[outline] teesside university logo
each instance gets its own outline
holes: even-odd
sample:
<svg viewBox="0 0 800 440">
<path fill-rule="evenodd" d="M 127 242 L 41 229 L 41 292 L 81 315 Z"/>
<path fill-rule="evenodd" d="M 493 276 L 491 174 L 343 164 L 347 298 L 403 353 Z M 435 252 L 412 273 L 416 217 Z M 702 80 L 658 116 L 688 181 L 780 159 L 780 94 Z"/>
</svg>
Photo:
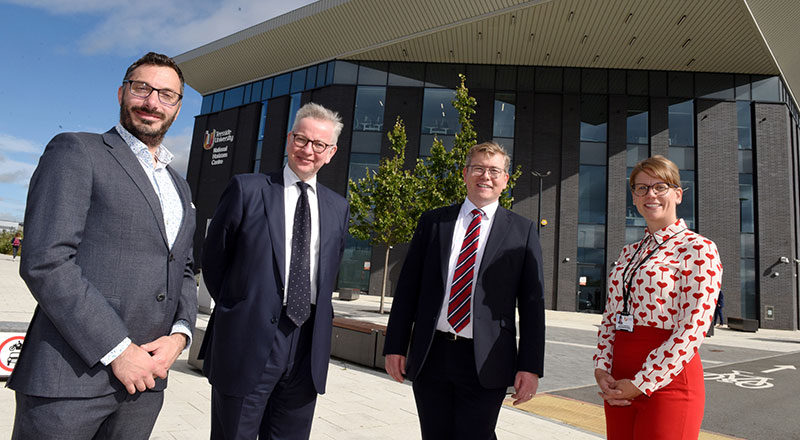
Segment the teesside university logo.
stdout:
<svg viewBox="0 0 800 440">
<path fill-rule="evenodd" d="M 210 132 L 206 129 L 204 138 L 203 147 L 206 150 L 210 150 L 213 146 L 215 142 L 215 138 L 216 130 L 213 130 Z"/>
</svg>

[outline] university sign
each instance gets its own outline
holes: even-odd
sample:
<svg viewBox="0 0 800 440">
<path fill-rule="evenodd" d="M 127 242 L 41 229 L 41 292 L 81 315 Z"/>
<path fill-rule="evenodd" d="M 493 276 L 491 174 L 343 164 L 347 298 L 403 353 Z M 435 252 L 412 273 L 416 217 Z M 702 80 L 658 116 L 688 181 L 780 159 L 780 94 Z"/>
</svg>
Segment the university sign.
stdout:
<svg viewBox="0 0 800 440">
<path fill-rule="evenodd" d="M 211 131 L 207 130 L 205 132 L 203 144 L 203 150 L 211 150 L 211 165 L 214 166 L 221 165 L 228 156 L 228 150 L 234 140 L 234 135 L 232 129 L 220 130 L 212 129 Z"/>
</svg>

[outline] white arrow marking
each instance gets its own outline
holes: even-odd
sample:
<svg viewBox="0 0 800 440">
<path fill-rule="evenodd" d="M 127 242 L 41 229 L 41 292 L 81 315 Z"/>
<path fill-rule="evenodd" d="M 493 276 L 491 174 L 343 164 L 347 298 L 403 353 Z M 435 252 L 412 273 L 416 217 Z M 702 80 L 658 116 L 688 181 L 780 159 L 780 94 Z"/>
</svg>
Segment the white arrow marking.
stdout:
<svg viewBox="0 0 800 440">
<path fill-rule="evenodd" d="M 763 370 L 762 373 L 771 373 L 783 370 L 796 370 L 796 367 L 793 365 L 775 365 L 775 368 L 770 369 L 766 370 Z"/>
</svg>

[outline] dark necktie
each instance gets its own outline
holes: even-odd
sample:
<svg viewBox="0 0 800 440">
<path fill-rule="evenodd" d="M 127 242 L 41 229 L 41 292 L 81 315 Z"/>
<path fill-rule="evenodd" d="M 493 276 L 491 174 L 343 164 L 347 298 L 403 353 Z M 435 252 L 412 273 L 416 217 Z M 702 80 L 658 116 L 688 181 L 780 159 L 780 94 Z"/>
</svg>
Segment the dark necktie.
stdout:
<svg viewBox="0 0 800 440">
<path fill-rule="evenodd" d="M 448 306 L 448 322 L 458 334 L 470 321 L 470 314 L 473 279 L 473 275 L 479 241 L 481 220 L 483 212 L 477 208 L 471 211 L 473 217 L 467 228 L 457 261 L 452 282 Z"/>
<path fill-rule="evenodd" d="M 311 225 L 310 210 L 307 192 L 309 185 L 304 182 L 297 182 L 301 192 L 297 202 L 294 219 L 287 297 L 287 316 L 299 327 L 310 317 L 310 300 L 311 296 L 310 277 L 310 245 Z"/>
</svg>

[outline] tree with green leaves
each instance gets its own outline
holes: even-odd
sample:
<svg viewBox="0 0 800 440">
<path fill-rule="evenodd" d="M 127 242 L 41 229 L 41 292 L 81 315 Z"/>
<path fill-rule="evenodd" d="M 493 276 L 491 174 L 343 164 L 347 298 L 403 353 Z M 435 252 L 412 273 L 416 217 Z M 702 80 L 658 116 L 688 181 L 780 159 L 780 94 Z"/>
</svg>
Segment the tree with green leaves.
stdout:
<svg viewBox="0 0 800 440">
<path fill-rule="evenodd" d="M 452 104 L 459 114 L 460 131 L 455 134 L 454 145 L 452 149 L 448 151 L 440 140 L 436 138 L 431 149 L 431 156 L 425 159 L 418 158 L 414 173 L 422 182 L 423 193 L 420 194 L 419 201 L 421 208 L 420 213 L 428 210 L 463 202 L 466 196 L 466 188 L 464 184 L 462 172 L 469 149 L 477 143 L 477 137 L 472 120 L 477 102 L 475 98 L 469 95 L 465 75 L 459 74 L 460 84 L 456 91 Z M 509 209 L 514 201 L 511 192 L 521 174 L 521 167 L 517 166 L 511 175 L 507 186 L 500 198 L 500 205 Z"/>
<path fill-rule="evenodd" d="M 349 180 L 350 211 L 351 215 L 349 231 L 357 239 L 368 240 L 371 245 L 385 245 L 385 260 L 379 313 L 384 313 L 384 303 L 387 280 L 389 256 L 393 246 L 411 241 L 417 221 L 422 212 L 417 196 L 422 192 L 419 179 L 409 170 L 403 168 L 407 139 L 404 125 L 398 116 L 395 126 L 388 134 L 394 156 L 381 159 L 378 169 L 372 173 L 367 169 L 365 177 L 357 181 Z"/>
</svg>

